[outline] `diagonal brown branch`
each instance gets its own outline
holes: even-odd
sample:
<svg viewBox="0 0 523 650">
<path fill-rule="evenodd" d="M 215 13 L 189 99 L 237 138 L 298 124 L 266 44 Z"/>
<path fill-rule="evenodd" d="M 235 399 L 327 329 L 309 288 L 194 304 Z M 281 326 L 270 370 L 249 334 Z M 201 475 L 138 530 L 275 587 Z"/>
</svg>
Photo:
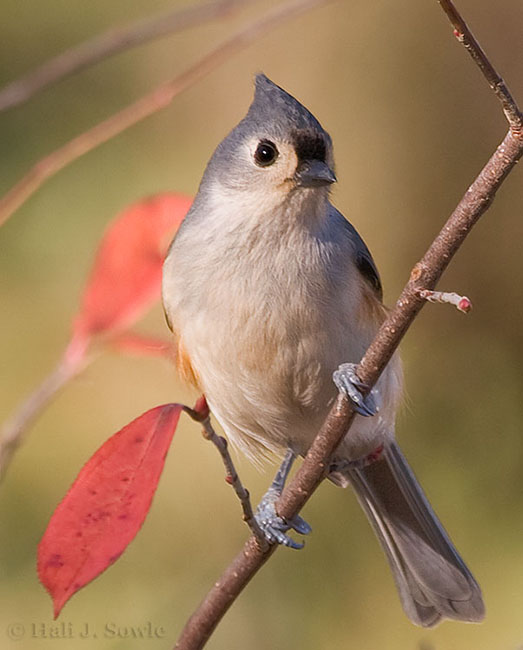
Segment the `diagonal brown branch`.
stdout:
<svg viewBox="0 0 523 650">
<path fill-rule="evenodd" d="M 523 154 L 523 136 L 519 128 L 521 113 L 504 84 L 491 84 L 492 79 L 501 79 L 471 34 L 463 19 L 459 17 L 459 29 L 462 40 L 500 99 L 510 127 L 509 132 L 468 190 L 420 262 L 414 266 L 409 281 L 403 290 L 395 306 L 382 326 L 360 363 L 357 373 L 370 389 L 378 379 L 410 325 L 425 303 L 419 290 L 433 289 L 452 258 L 476 222 L 489 206 L 502 182 Z M 231 563 L 187 622 L 175 647 L 178 650 L 199 650 L 204 646 L 221 619 L 250 580 L 276 550 L 275 545 L 264 551 L 257 546 L 255 538 L 251 536 L 241 552 Z M 339 396 L 294 478 L 284 491 L 277 505 L 278 514 L 289 519 L 297 514 L 324 478 L 326 466 L 338 444 L 346 434 L 354 416 L 351 406 L 343 396 Z M 459 16 L 450 0 L 439 0 L 450 18 Z"/>
<path fill-rule="evenodd" d="M 495 94 L 501 103 L 506 117 L 512 129 L 520 133 L 523 127 L 523 116 L 502 77 L 498 74 L 451 0 L 438 0 L 440 5 L 447 15 L 455 30 L 455 35 L 465 48 L 484 75 Z"/>
<path fill-rule="evenodd" d="M 0 89 L 0 112 L 21 105 L 43 89 L 109 57 L 161 37 L 199 25 L 217 18 L 226 17 L 234 11 L 255 0 L 213 0 L 196 6 L 188 6 L 181 9 L 177 8 L 127 26 L 110 30 L 68 50 L 47 61 L 28 74 L 8 84 Z"/>
<path fill-rule="evenodd" d="M 6 221 L 44 182 L 73 161 L 119 134 L 135 124 L 169 105 L 173 98 L 194 84 L 228 59 L 251 43 L 282 23 L 320 5 L 325 4 L 333 0 L 294 0 L 283 4 L 268 12 L 261 18 L 236 31 L 223 42 L 175 78 L 159 86 L 154 90 L 97 125 L 68 142 L 36 163 L 23 178 L 8 191 L 6 195 L 0 199 L 0 225 Z"/>
</svg>

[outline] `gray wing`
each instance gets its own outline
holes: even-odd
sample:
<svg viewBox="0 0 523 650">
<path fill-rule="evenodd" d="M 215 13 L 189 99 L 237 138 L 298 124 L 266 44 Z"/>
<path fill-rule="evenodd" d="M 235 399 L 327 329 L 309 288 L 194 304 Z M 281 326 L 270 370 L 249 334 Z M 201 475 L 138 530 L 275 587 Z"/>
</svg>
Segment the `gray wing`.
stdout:
<svg viewBox="0 0 523 650">
<path fill-rule="evenodd" d="M 331 210 L 333 217 L 338 219 L 343 223 L 343 227 L 345 228 L 354 244 L 356 257 L 355 261 L 358 269 L 362 275 L 374 290 L 380 301 L 382 299 L 383 291 L 379 273 L 369 250 L 365 243 L 357 231 L 347 219 L 337 210 L 331 205 Z"/>
</svg>

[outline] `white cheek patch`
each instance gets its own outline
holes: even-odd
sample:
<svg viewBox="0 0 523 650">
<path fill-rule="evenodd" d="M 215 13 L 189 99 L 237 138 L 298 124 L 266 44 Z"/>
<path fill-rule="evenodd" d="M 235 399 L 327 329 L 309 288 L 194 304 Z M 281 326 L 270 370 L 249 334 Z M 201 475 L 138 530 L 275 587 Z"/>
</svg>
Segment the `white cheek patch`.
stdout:
<svg viewBox="0 0 523 650">
<path fill-rule="evenodd" d="M 237 152 L 239 167 L 245 166 L 247 172 L 243 178 L 243 182 L 236 185 L 222 184 L 217 177 L 210 182 L 207 191 L 214 216 L 214 220 L 223 223 L 227 223 L 231 226 L 236 223 L 245 225 L 247 221 L 252 223 L 261 219 L 266 220 L 267 215 L 278 213 L 293 185 L 288 180 L 294 175 L 297 159 L 291 145 L 281 142 L 281 150 L 274 164 L 266 167 L 257 166 L 254 160 L 254 153 L 261 139 L 253 138 L 245 143 Z"/>
<path fill-rule="evenodd" d="M 288 179 L 292 178 L 296 170 L 298 162 L 296 154 L 292 145 L 285 142 L 273 142 L 278 152 L 278 156 L 274 163 L 264 168 L 256 164 L 255 159 L 255 153 L 257 148 L 260 143 L 260 138 L 254 138 L 247 141 L 243 150 L 246 162 L 260 174 L 264 174 L 268 186 L 278 187 L 285 183 Z M 270 136 L 266 138 L 271 142 Z"/>
</svg>

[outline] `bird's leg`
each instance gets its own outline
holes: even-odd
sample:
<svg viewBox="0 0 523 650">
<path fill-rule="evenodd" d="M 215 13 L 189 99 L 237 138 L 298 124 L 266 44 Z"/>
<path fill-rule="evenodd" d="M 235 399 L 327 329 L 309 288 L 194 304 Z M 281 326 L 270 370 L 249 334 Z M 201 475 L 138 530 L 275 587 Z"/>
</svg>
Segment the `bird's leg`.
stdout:
<svg viewBox="0 0 523 650">
<path fill-rule="evenodd" d="M 333 373 L 333 380 L 338 390 L 346 396 L 351 402 L 355 411 L 362 416 L 373 416 L 380 410 L 374 397 L 375 391 L 371 391 L 368 395 L 363 395 L 362 388 L 364 391 L 367 387 L 359 378 L 356 373 L 357 364 L 351 363 L 344 363 L 339 366 L 337 370 Z"/>
<path fill-rule="evenodd" d="M 292 529 L 301 534 L 305 535 L 311 532 L 311 528 L 307 522 L 298 515 L 289 520 L 282 518 L 276 513 L 275 504 L 282 492 L 287 478 L 295 458 L 294 452 L 289 449 L 286 454 L 282 463 L 271 485 L 263 497 L 255 512 L 255 518 L 269 543 L 279 543 L 294 549 L 302 549 L 305 544 L 297 542 L 285 534 L 288 530 Z"/>
</svg>

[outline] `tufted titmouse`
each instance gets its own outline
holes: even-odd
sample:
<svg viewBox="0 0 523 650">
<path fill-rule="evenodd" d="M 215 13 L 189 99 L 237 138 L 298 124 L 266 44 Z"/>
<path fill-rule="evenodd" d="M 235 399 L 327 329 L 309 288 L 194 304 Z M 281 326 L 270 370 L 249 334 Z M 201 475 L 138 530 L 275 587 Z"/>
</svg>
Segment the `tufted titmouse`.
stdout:
<svg viewBox="0 0 523 650">
<path fill-rule="evenodd" d="M 254 99 L 246 116 L 219 145 L 208 164 L 193 205 L 172 244 L 164 266 L 163 299 L 167 319 L 177 343 L 180 376 L 201 390 L 229 439 L 254 461 L 288 450 L 277 477 L 257 511 L 257 518 L 269 540 L 299 547 L 285 532 L 291 528 L 306 534 L 310 529 L 301 517 L 285 523 L 273 509 L 295 454 L 304 456 L 336 396 L 336 388 L 347 393 L 359 415 L 332 460 L 330 479 L 342 486 L 351 484 L 386 553 L 406 615 L 416 624 L 430 627 L 445 618 L 479 622 L 485 614 L 480 589 L 438 520 L 394 439 L 394 419 L 402 384 L 398 355 L 392 359 L 370 396 L 363 398 L 353 363 L 359 361 L 385 316 L 379 276 L 369 250 L 354 228 L 329 202 L 329 187 L 335 180 L 331 138 L 307 109 L 263 75 L 257 75 Z"/>
</svg>

